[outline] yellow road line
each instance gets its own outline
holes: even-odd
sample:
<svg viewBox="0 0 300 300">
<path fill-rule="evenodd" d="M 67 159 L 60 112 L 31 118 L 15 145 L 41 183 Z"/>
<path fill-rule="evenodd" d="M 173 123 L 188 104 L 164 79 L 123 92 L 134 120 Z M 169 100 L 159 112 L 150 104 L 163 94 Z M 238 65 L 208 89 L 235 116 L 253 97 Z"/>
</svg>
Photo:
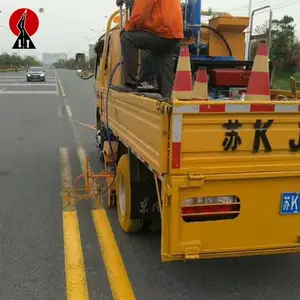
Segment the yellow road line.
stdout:
<svg viewBox="0 0 300 300">
<path fill-rule="evenodd" d="M 64 242 L 65 264 L 66 284 L 67 300 L 88 300 L 89 298 L 83 256 L 77 213 L 74 206 L 68 207 L 63 203 L 64 210 L 63 213 L 63 230 Z M 66 148 L 60 148 L 61 172 L 61 177 L 62 189 L 72 186 L 72 179 L 69 161 L 68 152 Z"/>
<path fill-rule="evenodd" d="M 96 126 L 94 125 L 92 125 L 85 123 L 74 120 L 74 123 L 77 123 L 91 129 L 95 130 L 96 128 Z"/>
<path fill-rule="evenodd" d="M 108 277 L 112 293 L 114 299 L 120 300 L 122 299 L 131 300 L 135 299 L 134 293 L 129 279 L 117 244 L 106 213 L 105 209 L 100 208 L 92 210 L 92 215 L 103 259 Z M 82 170 L 84 170 L 84 165 L 85 151 L 83 147 L 78 148 L 78 154 Z"/>
<path fill-rule="evenodd" d="M 67 189 L 72 188 L 72 177 L 69 159 L 68 150 L 67 148 L 60 148 L 60 157 L 61 177 L 61 188 L 62 192 Z M 66 200 L 65 202 L 63 198 L 62 200 L 63 208 L 64 211 L 69 210 L 75 210 L 75 205 L 73 204 L 67 205 Z"/>
<path fill-rule="evenodd" d="M 78 220 L 76 210 L 71 212 L 63 212 L 63 220 L 64 240 L 65 262 L 66 281 L 67 299 L 70 300 L 89 300 L 88 291 L 85 271 L 84 268 L 84 263 L 82 250 L 80 236 Z"/>
<path fill-rule="evenodd" d="M 102 256 L 104 261 L 113 296 L 115 300 L 116 299 L 120 300 L 122 299 L 131 300 L 135 299 L 134 293 L 130 282 L 120 253 L 106 213 L 104 209 L 97 209 L 92 211 L 92 214 L 96 230 L 99 243 L 101 247 Z"/>
</svg>

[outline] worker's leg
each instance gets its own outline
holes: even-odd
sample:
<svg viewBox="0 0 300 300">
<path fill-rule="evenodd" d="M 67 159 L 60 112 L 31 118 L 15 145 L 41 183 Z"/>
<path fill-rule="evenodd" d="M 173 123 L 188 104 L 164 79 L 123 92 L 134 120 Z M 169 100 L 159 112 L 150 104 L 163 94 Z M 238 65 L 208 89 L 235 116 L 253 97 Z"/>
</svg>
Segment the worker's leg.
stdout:
<svg viewBox="0 0 300 300">
<path fill-rule="evenodd" d="M 165 39 L 158 36 L 150 32 L 141 30 L 135 30 L 137 31 L 123 32 L 121 39 L 121 45 L 123 57 L 124 75 L 124 82 L 125 88 L 115 87 L 114 88 L 121 91 L 134 91 L 137 84 L 138 55 L 138 48 L 149 50 L 156 56 L 160 56 L 164 53 L 169 53 L 173 51 L 173 49 L 178 41 Z M 170 61 L 166 64 L 169 65 Z"/>
<path fill-rule="evenodd" d="M 176 48 L 171 47 L 170 52 L 161 54 L 157 53 L 158 54 L 154 54 L 154 58 L 156 71 L 157 76 L 156 76 L 161 96 L 164 98 L 168 98 L 171 99 L 172 95 L 173 86 L 174 80 L 174 62 L 173 58 L 174 52 Z M 173 49 L 174 51 L 171 50 Z"/>
<path fill-rule="evenodd" d="M 129 34 L 130 33 L 124 32 L 121 37 L 121 47 L 123 58 L 124 81 L 124 85 L 130 90 L 128 90 L 129 92 L 132 87 L 132 89 L 136 89 L 137 85 L 137 81 L 138 61 L 138 47 L 135 46 Z"/>
</svg>

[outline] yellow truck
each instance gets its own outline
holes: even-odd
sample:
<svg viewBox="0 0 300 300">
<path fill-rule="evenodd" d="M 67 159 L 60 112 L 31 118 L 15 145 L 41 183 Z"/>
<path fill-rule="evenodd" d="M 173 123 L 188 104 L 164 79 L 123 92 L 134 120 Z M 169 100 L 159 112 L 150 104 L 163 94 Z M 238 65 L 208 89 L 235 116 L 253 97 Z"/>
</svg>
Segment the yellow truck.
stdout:
<svg viewBox="0 0 300 300">
<path fill-rule="evenodd" d="M 165 261 L 300 252 L 300 102 L 296 91 L 271 90 L 267 42 L 260 43 L 254 61 L 244 60 L 244 31 L 249 24 L 249 18 L 220 14 L 210 19 L 208 24 L 201 27 L 201 40 L 196 40 L 192 37 L 184 39 L 177 57 L 173 99 L 162 101 L 156 93 L 121 93 L 110 88 L 112 84 L 122 84 L 122 71 L 119 32 L 129 14 L 122 8 L 109 17 L 106 32 L 100 39 L 104 44 L 95 80 L 97 139 L 106 170 L 113 172 L 114 178 L 108 180 L 109 189 L 108 206 L 117 206 L 119 224 L 125 232 L 137 232 L 158 220 L 161 224 L 161 259 Z M 191 53 L 192 45 L 199 43 L 209 45 L 207 57 L 214 56 L 213 60 Z M 182 76 L 186 76 L 183 81 L 191 81 L 192 90 L 182 90 Z M 228 47 L 232 54 L 228 58 Z"/>
</svg>

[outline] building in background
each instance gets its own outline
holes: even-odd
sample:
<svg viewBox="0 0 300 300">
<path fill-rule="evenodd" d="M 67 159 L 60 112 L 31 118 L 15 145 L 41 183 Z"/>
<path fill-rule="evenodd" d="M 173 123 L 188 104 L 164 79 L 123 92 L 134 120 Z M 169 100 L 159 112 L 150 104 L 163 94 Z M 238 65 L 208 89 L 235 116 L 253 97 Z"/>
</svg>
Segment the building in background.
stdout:
<svg viewBox="0 0 300 300">
<path fill-rule="evenodd" d="M 43 63 L 47 65 L 50 65 L 59 60 L 68 60 L 68 54 L 63 52 L 59 53 L 43 53 L 42 58 Z"/>
</svg>

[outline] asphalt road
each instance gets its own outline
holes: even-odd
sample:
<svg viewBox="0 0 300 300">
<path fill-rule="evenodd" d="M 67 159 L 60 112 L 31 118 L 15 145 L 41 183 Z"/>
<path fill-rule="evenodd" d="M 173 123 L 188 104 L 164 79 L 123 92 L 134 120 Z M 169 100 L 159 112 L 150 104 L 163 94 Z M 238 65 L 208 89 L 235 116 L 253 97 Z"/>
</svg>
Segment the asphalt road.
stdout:
<svg viewBox="0 0 300 300">
<path fill-rule="evenodd" d="M 10 300 L 113 299 L 124 286 L 130 286 L 136 299 L 147 300 L 153 299 L 248 300 L 266 300 L 299 299 L 300 255 L 286 255 L 184 262 L 160 263 L 160 234 L 151 232 L 134 235 L 123 234 L 117 222 L 116 211 L 112 209 L 92 211 L 93 203 L 88 200 L 84 200 L 68 209 L 61 198 L 61 190 L 82 173 L 81 166 L 80 153 L 86 153 L 94 170 L 100 170 L 94 140 L 94 131 L 73 121 L 94 124 L 95 118 L 92 79 L 88 81 L 81 80 L 73 71 L 61 70 L 47 70 L 47 79 L 45 83 L 25 83 L 25 73 L 0 74 L 0 269 L 0 300 Z M 108 235 L 111 227 L 113 236 Z"/>
</svg>

